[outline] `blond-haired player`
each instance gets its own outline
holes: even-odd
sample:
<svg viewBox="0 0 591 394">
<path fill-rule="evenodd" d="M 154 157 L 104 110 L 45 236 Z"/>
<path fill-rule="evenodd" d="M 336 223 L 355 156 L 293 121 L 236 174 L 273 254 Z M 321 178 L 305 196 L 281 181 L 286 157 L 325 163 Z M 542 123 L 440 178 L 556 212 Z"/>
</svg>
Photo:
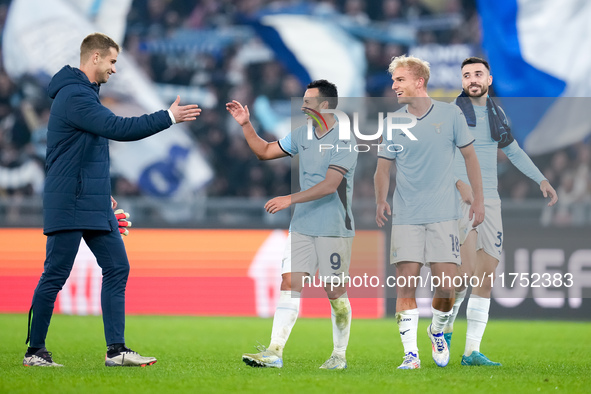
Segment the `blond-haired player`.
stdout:
<svg viewBox="0 0 591 394">
<path fill-rule="evenodd" d="M 460 215 L 453 174 L 453 161 L 458 147 L 465 160 L 468 175 L 473 186 L 475 198 L 470 211 L 476 225 L 483 221 L 484 213 L 480 169 L 472 144 L 474 140 L 468 129 L 465 119 L 457 106 L 432 100 L 426 92 L 430 71 L 428 62 L 411 56 L 400 56 L 393 59 L 389 67 L 393 82 L 392 87 L 403 107 L 397 112 L 402 118 L 397 124 L 408 122 L 409 117 L 416 120 L 416 124 L 409 129 L 415 139 L 403 132 L 395 132 L 391 141 L 384 141 L 386 147 L 378 155 L 378 161 L 374 179 L 377 205 L 376 222 L 381 228 L 387 220 L 385 213 L 392 216 L 392 232 L 390 262 L 396 265 L 397 287 L 396 315 L 405 354 L 404 360 L 398 369 L 415 369 L 420 367 L 417 336 L 419 314 L 415 296 L 421 265 L 429 266 L 433 277 L 439 279 L 441 285 L 436 288 L 432 304 L 433 320 L 427 331 L 432 344 L 432 356 L 437 366 L 444 367 L 449 361 L 449 351 L 443 336 L 443 329 L 452 311 L 454 289 L 448 278 L 455 276 L 460 260 L 457 220 Z M 387 202 L 391 166 L 394 161 L 397 169 L 392 209 Z M 389 144 L 403 149 L 388 149 Z"/>
</svg>

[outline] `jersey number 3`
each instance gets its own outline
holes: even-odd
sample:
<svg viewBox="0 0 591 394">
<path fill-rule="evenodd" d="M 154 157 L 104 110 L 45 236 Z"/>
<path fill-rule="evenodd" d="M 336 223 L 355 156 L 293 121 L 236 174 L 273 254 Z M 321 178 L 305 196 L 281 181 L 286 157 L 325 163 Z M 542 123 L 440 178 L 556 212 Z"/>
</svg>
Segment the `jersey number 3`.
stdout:
<svg viewBox="0 0 591 394">
<path fill-rule="evenodd" d="M 497 232 L 498 243 L 495 243 L 496 248 L 497 247 L 501 247 L 502 243 L 502 232 Z"/>
</svg>

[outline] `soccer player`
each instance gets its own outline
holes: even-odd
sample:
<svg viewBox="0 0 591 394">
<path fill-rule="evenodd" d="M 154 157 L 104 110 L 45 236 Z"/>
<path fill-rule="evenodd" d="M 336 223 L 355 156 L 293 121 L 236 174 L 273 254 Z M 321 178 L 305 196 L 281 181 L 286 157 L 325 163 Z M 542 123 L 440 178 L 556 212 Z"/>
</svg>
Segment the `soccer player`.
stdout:
<svg viewBox="0 0 591 394">
<path fill-rule="evenodd" d="M 318 271 L 331 305 L 334 349 L 330 357 L 320 368 L 325 369 L 343 369 L 347 367 L 346 355 L 351 323 L 351 306 L 347 296 L 345 283 L 329 283 L 328 278 L 337 277 L 348 277 L 354 228 L 351 206 L 354 174 L 358 155 L 348 141 L 339 140 L 337 121 L 333 115 L 323 115 L 326 123 L 322 122 L 314 127 L 313 135 L 307 136 L 307 126 L 298 127 L 280 141 L 268 142 L 258 136 L 249 119 L 249 109 L 235 100 L 227 104 L 227 110 L 241 126 L 248 145 L 260 160 L 268 160 L 282 157 L 299 155 L 300 192 L 274 198 L 265 204 L 265 210 L 273 214 L 296 204 L 290 227 L 290 231 L 282 263 L 282 278 L 280 297 L 274 316 L 270 346 L 255 354 L 243 354 L 243 362 L 254 367 L 270 367 L 281 368 L 283 364 L 283 350 L 298 316 L 303 280 Z M 302 110 L 308 114 L 318 113 L 323 109 L 335 109 L 338 102 L 337 87 L 326 80 L 315 80 L 308 85 L 304 95 Z"/>
<path fill-rule="evenodd" d="M 467 304 L 467 331 L 465 349 L 460 364 L 468 366 L 500 366 L 500 363 L 491 361 L 480 352 L 480 344 L 487 324 L 493 280 L 490 275 L 494 275 L 501 254 L 504 241 L 501 214 L 501 202 L 497 189 L 497 149 L 501 149 L 519 170 L 539 185 L 543 196 L 552 198 L 547 206 L 553 206 L 558 200 L 556 192 L 513 137 L 504 111 L 488 95 L 488 87 L 493 83 L 488 62 L 478 57 L 471 57 L 464 60 L 461 67 L 463 91 L 455 102 L 460 107 L 475 138 L 474 148 L 481 166 L 485 203 L 486 217 L 480 225 L 473 227 L 467 214 L 474 198 L 462 158 L 456 155 L 454 171 L 457 180 L 456 185 L 460 193 L 463 217 L 459 220 L 462 264 L 460 272 L 462 276 L 484 278 L 484 282 L 473 288 Z M 453 324 L 466 293 L 466 283 L 456 290 L 456 298 L 451 317 L 444 330 L 446 340 L 450 345 L 453 329 Z"/>
<path fill-rule="evenodd" d="M 454 186 L 453 162 L 457 146 L 465 159 L 467 175 L 474 186 L 474 201 L 470 208 L 470 217 L 474 218 L 474 225 L 479 224 L 485 218 L 479 165 L 472 144 L 474 140 L 460 110 L 454 105 L 432 100 L 426 92 L 430 73 L 429 63 L 415 57 L 402 55 L 393 59 L 389 67 L 393 82 L 392 87 L 398 98 L 399 102 L 406 105 L 394 114 L 401 114 L 399 123 L 408 123 L 408 116 L 417 121 L 415 125 L 408 129 L 416 140 L 411 140 L 411 135 L 404 131 L 397 130 L 390 140 L 384 140 L 384 148 L 380 150 L 374 179 L 377 205 L 376 220 L 379 227 L 383 227 L 387 219 L 384 213 L 392 214 L 391 263 L 396 264 L 397 288 L 396 316 L 405 353 L 404 360 L 399 369 L 420 369 L 420 362 L 417 341 L 417 331 L 419 315 L 415 296 L 420 277 L 420 269 L 423 264 L 429 266 L 436 287 L 432 304 L 433 319 L 427 331 L 432 344 L 432 356 L 437 366 L 444 367 L 449 363 L 449 350 L 443 336 L 443 329 L 451 314 L 454 292 L 452 281 L 460 261 L 457 219 L 461 216 Z M 396 165 L 396 187 L 394 193 L 392 211 L 386 200 L 389 187 L 391 165 L 394 160 Z"/>
<path fill-rule="evenodd" d="M 120 48 L 112 39 L 102 33 L 92 33 L 80 43 L 80 68 L 65 66 L 52 78 L 48 88 L 49 96 L 54 99 L 49 118 L 47 138 L 46 176 L 43 197 L 44 233 L 47 237 L 46 256 L 43 273 L 34 292 L 29 318 L 29 331 L 26 342 L 31 342 L 22 362 L 26 366 L 63 366 L 55 362 L 45 346 L 45 342 L 57 295 L 69 276 L 82 238 L 95 256 L 103 274 L 101 302 L 107 351 L 104 363 L 108 366 L 143 366 L 155 364 L 157 358 L 140 356 L 125 345 L 125 293 L 130 267 L 115 214 L 116 203 L 110 195 L 109 152 L 108 140 L 129 141 L 142 139 L 166 129 L 175 123 L 194 120 L 202 111 L 195 105 L 179 106 L 180 96 L 168 109 L 137 117 L 118 117 L 100 103 L 99 89 L 116 71 L 116 63 Z"/>
</svg>

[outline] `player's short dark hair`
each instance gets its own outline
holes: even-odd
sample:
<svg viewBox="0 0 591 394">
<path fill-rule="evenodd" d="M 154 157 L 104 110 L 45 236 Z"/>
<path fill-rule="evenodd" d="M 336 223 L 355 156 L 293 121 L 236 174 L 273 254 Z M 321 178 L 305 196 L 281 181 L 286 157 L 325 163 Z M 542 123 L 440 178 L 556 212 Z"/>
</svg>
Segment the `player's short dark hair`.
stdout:
<svg viewBox="0 0 591 394">
<path fill-rule="evenodd" d="M 106 35 L 102 33 L 92 33 L 84 38 L 81 44 L 80 49 L 80 56 L 81 60 L 87 59 L 94 51 L 98 51 L 102 56 L 108 55 L 110 48 L 114 48 L 119 54 L 120 48 L 118 44 L 112 39 Z"/>
<path fill-rule="evenodd" d="M 486 67 L 490 74 L 490 68 L 489 63 L 485 60 L 479 57 L 469 57 L 464 60 L 461 65 L 461 70 L 465 65 L 470 64 L 482 64 Z"/>
<path fill-rule="evenodd" d="M 319 97 L 325 98 L 329 105 L 328 104 L 329 109 L 335 109 L 338 104 L 338 91 L 336 85 L 324 79 L 323 79 L 313 81 L 307 85 L 307 89 L 316 88 L 319 90 Z"/>
</svg>

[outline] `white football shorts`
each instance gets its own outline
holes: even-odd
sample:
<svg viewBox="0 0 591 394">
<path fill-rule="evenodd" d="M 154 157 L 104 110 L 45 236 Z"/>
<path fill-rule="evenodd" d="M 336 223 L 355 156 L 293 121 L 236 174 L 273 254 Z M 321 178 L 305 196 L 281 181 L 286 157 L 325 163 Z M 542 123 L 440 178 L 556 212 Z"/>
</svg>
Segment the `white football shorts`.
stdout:
<svg viewBox="0 0 591 394">
<path fill-rule="evenodd" d="M 294 232 L 290 232 L 287 241 L 282 262 L 282 274 L 294 272 L 304 272 L 314 275 L 318 272 L 321 280 L 327 277 L 338 276 L 340 279 L 344 275 L 346 282 L 349 275 L 353 237 L 322 237 L 310 236 Z"/>
<path fill-rule="evenodd" d="M 461 264 L 457 219 L 448 221 L 418 225 L 393 225 L 391 238 L 390 259 L 390 264 L 395 264 L 399 262 L 417 262 L 428 266 L 432 263 L 450 263 Z"/>
<path fill-rule="evenodd" d="M 483 223 L 476 227 L 477 234 L 477 250 L 484 249 L 485 252 L 499 261 L 502 252 L 503 238 L 503 232 L 501 212 L 501 199 L 484 199 L 485 211 L 485 217 Z M 462 218 L 458 220 L 458 224 L 460 236 L 460 243 L 463 244 L 467 236 L 472 229 L 473 220 L 469 220 L 469 214 L 470 206 L 461 200 Z"/>
</svg>

